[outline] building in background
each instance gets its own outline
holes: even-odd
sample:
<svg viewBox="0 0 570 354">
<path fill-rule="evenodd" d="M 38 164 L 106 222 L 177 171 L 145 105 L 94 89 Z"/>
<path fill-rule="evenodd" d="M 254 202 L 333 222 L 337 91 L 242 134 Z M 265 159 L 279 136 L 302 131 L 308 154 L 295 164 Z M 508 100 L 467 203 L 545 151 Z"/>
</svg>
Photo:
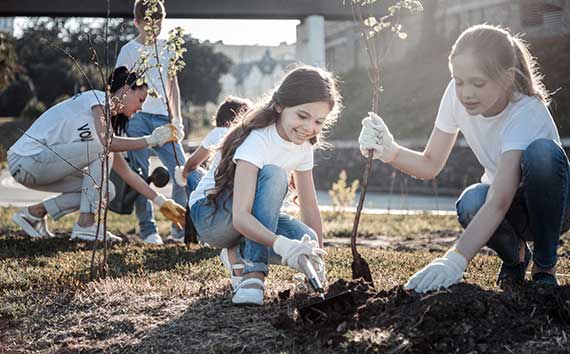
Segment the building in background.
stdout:
<svg viewBox="0 0 570 354">
<path fill-rule="evenodd" d="M 472 25 L 486 22 L 490 24 L 503 26 L 508 28 L 514 33 L 525 33 L 527 38 L 548 37 L 570 34 L 570 0 L 433 0 L 434 4 L 425 4 L 425 11 L 421 14 L 402 18 L 402 24 L 405 31 L 411 34 L 406 41 L 396 41 L 388 46 L 390 51 L 386 58 L 388 62 L 401 60 L 411 49 L 416 48 L 419 42 L 427 37 L 434 36 L 449 43 L 454 41 L 463 30 Z M 326 59 L 327 67 L 339 72 L 345 72 L 357 67 L 366 65 L 368 61 L 362 47 L 360 28 L 352 21 L 342 22 L 328 21 L 326 25 Z"/>
<path fill-rule="evenodd" d="M 229 95 L 235 95 L 248 98 L 257 101 L 269 90 L 275 86 L 284 75 L 284 71 L 292 64 L 295 63 L 295 45 L 282 44 L 278 46 L 225 45 L 222 43 L 217 43 L 213 45 L 215 52 L 220 52 L 228 56 L 234 63 L 229 73 L 221 77 L 222 90 L 219 97 L 220 100 Z"/>
</svg>

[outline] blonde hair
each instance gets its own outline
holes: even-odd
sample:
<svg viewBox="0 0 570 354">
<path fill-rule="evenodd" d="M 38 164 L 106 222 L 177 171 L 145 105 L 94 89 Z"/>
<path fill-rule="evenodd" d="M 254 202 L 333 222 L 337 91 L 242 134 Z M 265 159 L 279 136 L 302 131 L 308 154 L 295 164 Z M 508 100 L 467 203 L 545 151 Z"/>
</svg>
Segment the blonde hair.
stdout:
<svg viewBox="0 0 570 354">
<path fill-rule="evenodd" d="M 241 145 L 253 130 L 263 128 L 276 123 L 282 114 L 277 111 L 278 107 L 283 108 L 314 102 L 325 102 L 329 103 L 331 110 L 324 123 L 320 135 L 309 140 L 313 145 L 318 144 L 322 139 L 323 133 L 335 123 L 341 108 L 341 96 L 337 87 L 337 81 L 331 73 L 323 69 L 310 66 L 299 66 L 290 71 L 265 102 L 237 118 L 231 127 L 223 142 L 221 149 L 221 160 L 215 172 L 215 187 L 208 197 L 208 203 L 214 203 L 214 213 L 217 206 L 217 201 L 225 191 L 228 191 L 227 198 L 232 198 L 235 170 L 236 166 L 233 161 L 233 157 L 237 148 Z"/>
<path fill-rule="evenodd" d="M 513 92 L 518 92 L 528 96 L 535 96 L 546 104 L 550 102 L 549 94 L 542 81 L 544 76 L 540 73 L 537 61 L 530 53 L 528 44 L 517 35 L 513 36 L 503 27 L 485 24 L 478 24 L 470 27 L 459 36 L 452 48 L 449 58 L 450 71 L 452 67 L 452 60 L 455 56 L 469 52 L 475 55 L 484 73 L 490 78 L 500 78 L 504 76 L 506 70 L 513 68 L 514 72 L 514 81 Z M 514 99 L 513 94 L 510 99 Z"/>
</svg>

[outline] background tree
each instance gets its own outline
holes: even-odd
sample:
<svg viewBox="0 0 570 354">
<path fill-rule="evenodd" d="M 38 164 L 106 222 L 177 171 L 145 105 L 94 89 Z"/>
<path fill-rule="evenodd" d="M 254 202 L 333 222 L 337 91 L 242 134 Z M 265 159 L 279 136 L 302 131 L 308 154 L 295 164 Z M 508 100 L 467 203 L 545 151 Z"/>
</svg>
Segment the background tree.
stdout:
<svg viewBox="0 0 570 354">
<path fill-rule="evenodd" d="M 4 34 L 0 32 L 0 91 L 6 87 L 14 80 L 17 69 L 17 59 L 15 50 L 11 40 Z"/>
<path fill-rule="evenodd" d="M 179 75 L 178 79 L 182 98 L 190 102 L 195 105 L 203 105 L 208 102 L 216 102 L 221 91 L 220 77 L 228 72 L 232 64 L 231 59 L 222 53 L 215 53 L 213 47 L 196 39 L 190 38 L 185 38 L 187 51 L 184 55 L 184 60 L 187 66 Z"/>
</svg>

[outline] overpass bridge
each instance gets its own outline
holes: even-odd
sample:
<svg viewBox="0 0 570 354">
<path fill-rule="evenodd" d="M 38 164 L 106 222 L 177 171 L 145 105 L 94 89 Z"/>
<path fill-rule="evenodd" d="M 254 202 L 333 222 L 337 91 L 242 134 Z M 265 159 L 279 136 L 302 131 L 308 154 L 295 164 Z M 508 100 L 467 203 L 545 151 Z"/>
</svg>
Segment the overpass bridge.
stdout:
<svg viewBox="0 0 570 354">
<path fill-rule="evenodd" d="M 324 20 L 352 20 L 351 0 L 165 0 L 168 18 L 232 19 L 300 19 L 301 23 L 297 30 L 297 61 L 318 66 L 325 66 L 325 33 Z M 106 17 L 108 12 L 111 17 L 120 17 L 127 18 L 132 17 L 133 0 L 76 0 L 0 0 L 0 16 L 37 16 L 60 17 Z M 387 6 L 387 0 L 381 0 L 369 8 L 371 14 L 383 15 Z"/>
</svg>

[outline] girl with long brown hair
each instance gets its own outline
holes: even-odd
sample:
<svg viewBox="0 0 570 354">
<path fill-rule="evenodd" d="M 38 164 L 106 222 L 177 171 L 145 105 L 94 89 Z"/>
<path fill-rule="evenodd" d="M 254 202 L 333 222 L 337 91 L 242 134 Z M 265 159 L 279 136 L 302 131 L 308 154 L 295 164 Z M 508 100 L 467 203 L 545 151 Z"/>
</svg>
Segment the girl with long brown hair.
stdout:
<svg viewBox="0 0 570 354">
<path fill-rule="evenodd" d="M 251 110 L 231 127 L 206 176 L 202 179 L 189 199 L 191 217 L 198 234 L 198 239 L 222 250 L 221 259 L 231 273 L 234 294 L 232 300 L 234 304 L 263 305 L 264 279 L 268 272 L 268 263 L 281 263 L 299 270 L 299 256 L 306 255 L 319 271 L 320 276 L 324 278 L 324 265 L 322 261 L 322 222 L 318 206 L 312 174 L 313 162 L 313 149 L 318 143 L 323 130 L 334 123 L 340 107 L 340 97 L 335 79 L 325 70 L 308 66 L 303 66 L 290 71 L 265 103 Z M 281 212 L 281 207 L 288 189 L 288 180 L 291 173 L 294 177 L 302 221 L 297 220 Z"/>
</svg>

